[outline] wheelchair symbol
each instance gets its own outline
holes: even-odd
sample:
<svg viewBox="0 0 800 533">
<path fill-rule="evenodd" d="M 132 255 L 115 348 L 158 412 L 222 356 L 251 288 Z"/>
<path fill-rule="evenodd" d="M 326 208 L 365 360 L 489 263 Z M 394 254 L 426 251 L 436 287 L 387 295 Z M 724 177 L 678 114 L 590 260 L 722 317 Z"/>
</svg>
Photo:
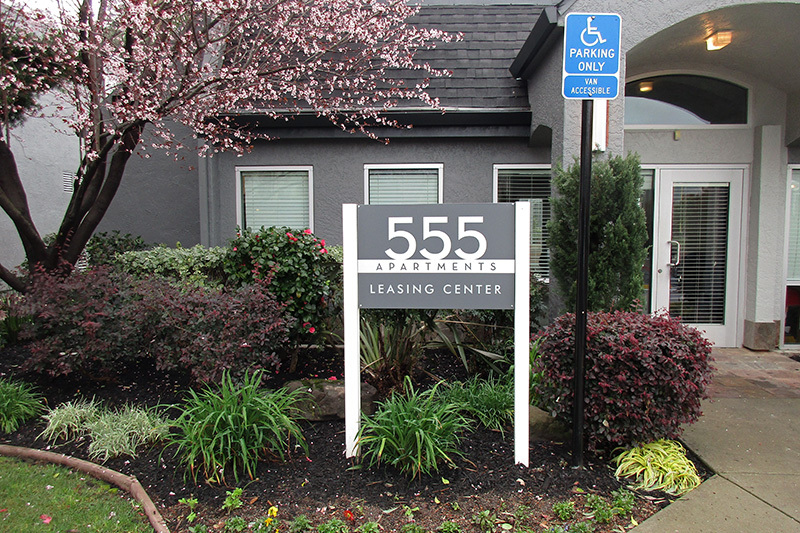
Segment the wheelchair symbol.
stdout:
<svg viewBox="0 0 800 533">
<path fill-rule="evenodd" d="M 590 47 L 598 44 L 602 44 L 606 42 L 606 39 L 602 37 L 598 29 L 592 26 L 592 22 L 596 17 L 591 16 L 586 19 L 586 28 L 581 33 L 580 38 L 584 45 Z"/>
</svg>

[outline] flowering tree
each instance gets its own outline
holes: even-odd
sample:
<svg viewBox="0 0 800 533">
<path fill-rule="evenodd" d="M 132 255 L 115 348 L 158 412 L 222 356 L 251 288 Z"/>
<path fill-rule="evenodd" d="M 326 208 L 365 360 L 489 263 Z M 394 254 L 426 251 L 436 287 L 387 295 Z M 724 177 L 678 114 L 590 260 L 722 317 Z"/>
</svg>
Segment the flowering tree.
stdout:
<svg viewBox="0 0 800 533">
<path fill-rule="evenodd" d="M 426 93 L 426 82 L 406 86 L 398 74 L 408 70 L 423 70 L 426 77 L 446 74 L 414 61 L 415 52 L 453 38 L 439 31 L 415 28 L 405 21 L 417 11 L 404 0 L 96 0 L 81 0 L 75 13 L 62 9 L 57 20 L 15 7 L 0 9 L 0 94 L 5 128 L 0 139 L 0 205 L 12 220 L 23 243 L 29 266 L 53 271 L 73 265 L 110 205 L 132 152 L 142 145 L 143 134 L 148 127 L 158 147 L 172 152 L 183 147 L 169 127 L 174 123 L 186 125 L 196 135 L 198 145 L 189 147 L 207 155 L 224 150 L 244 151 L 260 134 L 238 119 L 244 113 L 287 119 L 299 111 L 312 112 L 346 130 L 369 134 L 373 125 L 395 125 L 380 114 L 404 99 L 418 99 L 432 107 L 438 104 Z M 61 102 L 55 110 L 81 141 L 81 163 L 76 171 L 74 192 L 54 242 L 45 245 L 31 218 L 25 192 L 7 143 L 9 132 L 22 112 L 31 112 L 36 95 L 55 86 Z M 0 264 L 0 278 L 17 290 L 25 291 L 26 281 Z"/>
</svg>

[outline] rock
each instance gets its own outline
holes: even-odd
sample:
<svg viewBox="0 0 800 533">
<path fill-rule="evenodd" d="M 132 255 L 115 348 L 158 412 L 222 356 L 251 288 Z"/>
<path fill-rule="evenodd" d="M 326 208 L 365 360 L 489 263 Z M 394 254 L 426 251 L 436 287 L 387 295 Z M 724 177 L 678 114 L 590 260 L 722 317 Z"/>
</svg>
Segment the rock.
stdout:
<svg viewBox="0 0 800 533">
<path fill-rule="evenodd" d="M 309 399 L 301 401 L 298 406 L 301 412 L 301 418 L 311 421 L 316 421 L 340 419 L 344 419 L 345 413 L 345 384 L 343 380 L 311 379 L 288 382 L 285 387 L 291 391 L 299 389 L 303 389 L 310 395 Z M 362 413 L 369 415 L 374 413 L 374 398 L 377 391 L 374 387 L 366 383 L 361 383 L 361 409 Z"/>
<path fill-rule="evenodd" d="M 537 407 L 531 405 L 529 415 L 531 435 L 531 440 L 546 440 L 563 442 L 569 439 L 572 431 L 562 423 L 554 418 L 548 413 Z"/>
</svg>

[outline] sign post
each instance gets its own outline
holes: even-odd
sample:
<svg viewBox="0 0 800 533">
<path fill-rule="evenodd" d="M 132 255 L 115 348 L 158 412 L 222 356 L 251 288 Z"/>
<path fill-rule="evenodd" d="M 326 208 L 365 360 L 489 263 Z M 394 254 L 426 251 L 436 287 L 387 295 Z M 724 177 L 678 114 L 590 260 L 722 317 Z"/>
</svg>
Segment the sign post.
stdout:
<svg viewBox="0 0 800 533">
<path fill-rule="evenodd" d="M 357 438 L 360 424 L 360 308 L 405 309 L 515 309 L 515 462 L 529 465 L 529 319 L 530 207 L 527 201 L 514 204 L 343 205 L 345 377 L 345 453 L 349 458 L 358 454 Z"/>
<path fill-rule="evenodd" d="M 588 270 L 592 152 L 591 136 L 592 132 L 593 99 L 615 99 L 619 93 L 621 26 L 621 17 L 617 14 L 601 14 L 569 13 L 565 19 L 562 94 L 565 99 L 582 99 L 578 236 L 578 272 L 576 302 L 575 347 L 573 405 L 573 430 L 572 447 L 573 465 L 582 469 L 584 461 L 585 361 L 587 326 L 588 288 Z"/>
</svg>

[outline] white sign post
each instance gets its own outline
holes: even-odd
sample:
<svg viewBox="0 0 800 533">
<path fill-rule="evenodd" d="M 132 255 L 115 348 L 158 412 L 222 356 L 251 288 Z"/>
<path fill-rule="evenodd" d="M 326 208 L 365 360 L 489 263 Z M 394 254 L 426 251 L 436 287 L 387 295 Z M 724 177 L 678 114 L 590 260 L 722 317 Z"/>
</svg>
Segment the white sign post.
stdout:
<svg viewBox="0 0 800 533">
<path fill-rule="evenodd" d="M 529 464 L 529 447 L 530 251 L 530 206 L 527 201 L 513 204 L 444 204 L 405 206 L 371 206 L 343 205 L 343 241 L 345 425 L 345 453 L 348 458 L 358 455 L 358 437 L 361 413 L 360 338 L 360 307 L 383 308 L 477 308 L 515 309 L 515 417 L 515 463 Z"/>
</svg>

